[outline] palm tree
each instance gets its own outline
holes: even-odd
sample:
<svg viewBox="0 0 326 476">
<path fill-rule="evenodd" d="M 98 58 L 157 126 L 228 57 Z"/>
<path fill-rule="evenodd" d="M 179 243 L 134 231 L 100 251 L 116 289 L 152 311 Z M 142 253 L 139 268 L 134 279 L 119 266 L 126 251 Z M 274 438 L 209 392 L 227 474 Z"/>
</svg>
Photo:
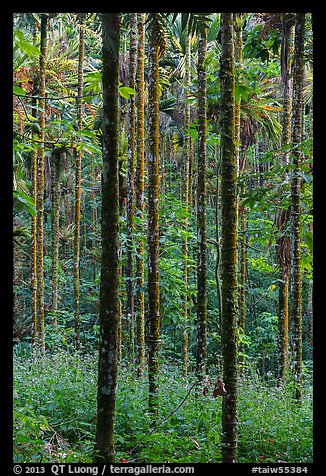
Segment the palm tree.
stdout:
<svg viewBox="0 0 326 476">
<path fill-rule="evenodd" d="M 202 375 L 205 371 L 206 365 L 206 345 L 207 321 L 206 282 L 207 263 L 206 258 L 207 241 L 206 232 L 206 126 L 207 118 L 206 105 L 207 101 L 206 96 L 206 73 L 204 64 L 207 46 L 207 23 L 206 19 L 203 15 L 199 28 L 199 36 L 198 59 L 197 69 L 198 75 L 198 155 L 197 190 L 197 324 L 198 328 L 197 333 L 197 356 L 196 360 L 197 372 Z"/>
<path fill-rule="evenodd" d="M 188 240 L 187 236 L 188 228 L 188 219 L 186 216 L 184 224 L 185 237 L 184 237 L 182 246 L 183 262 L 183 276 L 185 288 L 185 294 L 183 298 L 183 360 L 183 372 L 184 376 L 187 376 L 188 370 L 188 321 L 188 307 L 189 303 L 188 292 L 188 282 L 189 278 L 188 267 Z M 189 182 L 190 160 L 190 142 L 191 140 L 186 131 L 186 135 L 184 139 L 184 175 L 183 200 L 187 214 L 189 209 Z M 185 74 L 185 87 L 186 95 L 190 88 L 191 76 L 191 72 L 190 65 L 191 55 L 190 42 L 189 21 L 188 21 L 186 30 L 185 53 L 185 65 L 186 69 Z M 187 132 L 190 124 L 190 104 L 186 102 L 184 108 L 184 127 Z"/>
<path fill-rule="evenodd" d="M 76 156 L 75 177 L 75 226 L 74 249 L 74 306 L 75 314 L 74 318 L 75 328 L 75 346 L 78 351 L 80 348 L 80 316 L 79 295 L 80 273 L 80 223 L 81 189 L 82 153 L 80 143 L 76 149 L 75 158 Z M 78 85 L 77 108 L 77 126 L 79 131 L 81 131 L 83 127 L 83 67 L 85 51 L 85 14 L 80 12 L 79 17 L 80 21 L 79 40 L 78 73 Z M 82 141 L 79 138 L 79 143 Z"/>
<path fill-rule="evenodd" d="M 244 206 L 239 209 L 239 214 L 241 218 L 241 224 L 242 240 L 240 246 L 240 284 L 241 282 L 240 291 L 240 321 L 239 323 L 243 333 L 245 333 L 246 323 L 246 244 L 245 240 L 246 218 L 246 211 Z M 236 13 L 234 17 L 235 45 L 235 60 L 238 71 L 242 66 L 242 55 L 243 43 L 242 32 L 245 16 L 241 13 Z M 241 94 L 236 102 L 235 125 L 235 130 L 237 145 L 237 172 L 239 174 L 241 157 Z M 244 358 L 243 349 L 239 349 L 242 351 L 241 361 L 244 365 Z M 243 158 L 242 165 L 245 163 L 245 158 Z"/>
<path fill-rule="evenodd" d="M 36 214 L 31 217 L 32 258 L 31 256 L 32 265 L 31 267 L 32 271 L 31 276 L 32 298 L 32 340 L 33 352 L 34 358 L 37 354 L 38 338 L 37 308 L 37 216 Z M 38 153 L 36 147 L 34 147 L 32 152 L 31 171 L 32 194 L 35 210 L 37 206 L 37 171 Z M 37 41 L 37 22 L 34 18 L 33 37 L 33 44 L 35 45 Z M 37 100 L 33 99 L 33 106 L 32 115 L 36 120 L 36 112 Z"/>
<path fill-rule="evenodd" d="M 285 380 L 288 368 L 288 335 L 289 327 L 288 304 L 289 273 L 290 259 L 290 238 L 285 232 L 290 215 L 289 210 L 281 209 L 280 210 L 276 219 L 279 235 L 276 239 L 276 254 L 280 268 L 279 292 L 278 301 L 278 337 L 279 363 L 279 379 L 281 383 Z M 284 151 L 282 158 L 283 166 L 289 165 L 289 145 L 291 141 L 291 107 L 292 103 L 291 99 L 290 62 L 290 53 L 293 36 L 293 25 L 290 14 L 283 14 L 282 23 L 281 67 L 282 77 L 281 83 L 283 108 L 282 117 L 282 144 Z M 285 171 L 284 178 L 288 177 Z"/>
<path fill-rule="evenodd" d="M 140 222 L 142 222 L 144 217 L 144 170 L 145 142 L 144 103 L 144 56 L 145 30 L 144 26 L 145 20 L 145 13 L 139 13 L 137 18 L 138 20 L 138 44 L 136 85 L 137 94 L 136 98 L 137 106 L 137 162 L 136 185 L 136 208 L 138 216 Z M 136 319 L 136 359 L 138 366 L 138 374 L 142 374 L 145 366 L 145 317 L 144 282 L 144 244 L 142 240 L 139 240 L 136 258 L 136 265 L 137 287 L 135 299 Z"/>
<path fill-rule="evenodd" d="M 41 14 L 41 30 L 40 47 L 41 51 L 40 60 L 40 117 L 39 121 L 40 129 L 40 144 L 37 174 L 37 199 L 36 203 L 37 207 L 37 292 L 37 316 L 39 349 L 41 350 L 42 356 L 45 352 L 45 327 L 44 304 L 44 171 L 45 149 L 45 120 L 46 114 L 45 110 L 46 104 L 45 96 L 46 92 L 46 71 L 45 62 L 47 43 L 47 30 L 48 18 L 46 14 Z"/>
<path fill-rule="evenodd" d="M 150 15 L 148 26 L 149 68 L 149 90 L 148 94 L 149 141 L 148 168 L 148 303 L 149 323 L 148 346 L 148 366 L 149 388 L 149 409 L 154 413 L 158 413 L 158 378 L 159 366 L 158 355 L 161 323 L 160 314 L 159 258 L 159 224 L 158 220 L 159 204 L 159 66 L 158 64 L 160 56 L 164 53 L 165 43 L 164 26 L 162 29 L 162 15 L 154 13 Z"/>
<path fill-rule="evenodd" d="M 300 247 L 301 243 L 300 232 L 300 191 L 301 185 L 300 168 L 302 159 L 299 147 L 302 140 L 303 89 L 304 61 L 305 13 L 296 13 L 294 49 L 293 80 L 293 112 L 292 121 L 293 169 L 291 181 L 291 226 L 292 230 L 291 251 L 291 310 L 290 317 L 293 324 L 293 356 L 294 362 L 295 396 L 296 400 L 300 403 L 302 396 L 302 295 L 301 256 Z"/>
<path fill-rule="evenodd" d="M 134 94 L 130 97 L 129 120 L 129 133 L 128 137 L 129 141 L 128 160 L 128 177 L 127 200 L 127 253 L 126 276 L 127 280 L 126 285 L 126 312 L 129 320 L 132 362 L 134 358 L 134 297 L 133 274 L 133 236 L 134 198 L 134 185 L 136 145 L 136 104 Z M 137 44 L 137 13 L 130 13 L 130 58 L 129 86 L 134 89 L 135 88 L 136 74 Z"/>
<path fill-rule="evenodd" d="M 222 334 L 223 378 L 227 394 L 223 397 L 222 420 L 223 443 L 222 452 L 222 463 L 237 463 L 237 429 L 238 425 L 237 412 L 237 373 L 238 369 L 237 354 L 237 229 L 238 222 L 237 203 L 237 158 L 235 132 L 235 90 L 234 67 L 233 18 L 233 13 L 221 13 L 221 68 L 220 72 L 221 82 L 221 197 L 222 231 L 222 249 L 221 253 L 222 267 Z"/>
<path fill-rule="evenodd" d="M 102 252 L 100 298 L 99 308 L 100 330 L 97 401 L 97 418 L 94 462 L 115 462 L 114 425 L 118 355 L 119 287 L 118 231 L 119 221 L 119 79 L 120 13 L 101 13 L 102 25 L 103 82 L 103 161 L 102 184 Z"/>
<path fill-rule="evenodd" d="M 60 176 L 61 166 L 65 152 L 60 149 L 54 149 L 52 155 L 53 159 L 52 170 L 52 227 L 52 296 L 52 302 L 51 309 L 54 316 L 53 319 L 53 323 L 56 327 L 57 323 L 58 297 L 58 280 L 59 258 L 59 240 L 60 206 L 60 196 L 61 192 L 60 187 Z"/>
</svg>

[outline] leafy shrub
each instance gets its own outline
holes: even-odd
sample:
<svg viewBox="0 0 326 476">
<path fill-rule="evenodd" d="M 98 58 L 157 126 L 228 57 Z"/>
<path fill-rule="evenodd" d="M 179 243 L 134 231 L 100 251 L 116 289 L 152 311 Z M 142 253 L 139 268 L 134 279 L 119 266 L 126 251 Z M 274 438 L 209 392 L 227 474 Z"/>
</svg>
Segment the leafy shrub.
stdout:
<svg viewBox="0 0 326 476">
<path fill-rule="evenodd" d="M 97 357 L 74 352 L 60 351 L 37 362 L 19 354 L 17 348 L 14 360 L 14 458 L 15 462 L 41 461 L 46 462 L 91 462 L 95 439 L 96 409 Z M 160 412 L 154 424 L 148 410 L 148 383 L 145 378 L 136 379 L 133 367 L 120 366 L 116 405 L 115 436 L 117 461 L 126 460 L 131 463 L 198 462 L 221 462 L 221 444 L 222 398 L 212 398 L 212 391 L 205 397 L 200 386 L 195 386 L 184 400 L 195 379 L 192 374 L 187 378 L 182 377 L 177 368 L 169 364 L 161 367 L 160 376 L 159 406 Z M 276 387 L 275 381 L 263 382 L 257 374 L 251 374 L 239 380 L 239 462 L 308 462 L 312 460 L 312 413 L 311 390 L 306 382 L 302 406 L 298 406 L 292 398 L 293 392 L 291 385 Z M 183 404 L 175 410 L 184 399 Z"/>
</svg>

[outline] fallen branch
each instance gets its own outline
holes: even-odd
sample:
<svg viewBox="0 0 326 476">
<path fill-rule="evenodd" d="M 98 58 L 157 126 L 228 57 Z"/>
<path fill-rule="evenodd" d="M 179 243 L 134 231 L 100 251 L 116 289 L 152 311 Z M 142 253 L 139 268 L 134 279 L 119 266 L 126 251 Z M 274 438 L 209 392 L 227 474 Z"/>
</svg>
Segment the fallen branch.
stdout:
<svg viewBox="0 0 326 476">
<path fill-rule="evenodd" d="M 187 393 L 186 395 L 183 399 L 172 412 L 159 423 L 150 431 L 149 436 L 151 436 L 157 429 L 159 427 L 162 425 L 181 407 L 188 397 L 193 388 L 201 382 L 200 380 L 197 380 L 190 388 Z M 127 452 L 129 453 L 127 454 L 132 454 L 140 445 L 140 443 L 139 443 Z"/>
</svg>

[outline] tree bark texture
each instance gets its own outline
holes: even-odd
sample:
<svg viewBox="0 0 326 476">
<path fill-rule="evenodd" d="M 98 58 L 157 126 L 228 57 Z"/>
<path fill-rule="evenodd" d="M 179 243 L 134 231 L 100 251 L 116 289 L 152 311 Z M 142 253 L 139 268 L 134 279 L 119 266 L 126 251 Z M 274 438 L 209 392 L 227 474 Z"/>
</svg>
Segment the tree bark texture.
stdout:
<svg viewBox="0 0 326 476">
<path fill-rule="evenodd" d="M 206 86 L 206 73 L 204 64 L 207 47 L 207 24 L 202 18 L 199 35 L 198 60 L 197 68 L 198 80 L 198 165 L 197 188 L 197 349 L 196 364 L 198 374 L 203 376 L 206 370 L 206 349 L 207 327 L 207 299 L 206 286 L 207 264 L 207 246 L 206 223 L 206 137 L 207 109 Z"/>
<path fill-rule="evenodd" d="M 80 285 L 80 230 L 81 186 L 82 157 L 81 144 L 81 139 L 79 138 L 79 143 L 77 146 L 75 155 L 76 159 L 75 170 L 75 225 L 74 248 L 74 314 L 75 336 L 75 342 L 76 350 L 80 350 L 80 307 L 79 303 Z M 85 51 L 85 19 L 83 14 L 79 14 L 80 18 L 79 45 L 78 68 L 78 87 L 77 110 L 77 120 L 78 130 L 81 131 L 83 126 L 83 67 Z"/>
<path fill-rule="evenodd" d="M 240 294 L 240 326 L 242 330 L 243 334 L 245 334 L 246 328 L 246 267 L 247 261 L 246 238 L 246 232 L 245 234 L 246 226 L 246 210 L 244 206 L 240 213 L 241 219 L 241 223 L 242 239 L 240 249 L 241 254 L 240 263 L 240 277 L 241 281 Z M 241 350 L 242 354 L 241 359 L 241 363 L 243 366 L 245 362 L 244 351 L 245 349 L 242 346 Z"/>
<path fill-rule="evenodd" d="M 289 236 L 285 235 L 283 230 L 285 229 L 289 219 L 289 211 L 281 209 L 278 214 L 277 219 L 278 228 L 280 233 L 276 240 L 276 254 L 280 268 L 279 294 L 278 303 L 278 338 L 279 360 L 279 372 L 278 376 L 281 383 L 286 379 L 288 368 L 288 343 L 289 321 L 288 296 L 289 280 L 290 253 L 290 240 Z M 283 109 L 282 116 L 282 145 L 284 148 L 282 159 L 283 166 L 289 165 L 289 145 L 291 141 L 291 113 L 292 103 L 291 99 L 290 62 L 290 51 L 293 38 L 293 29 L 288 20 L 288 15 L 284 13 L 282 21 L 281 67 L 281 80 Z M 283 178 L 287 179 L 287 173 L 285 170 Z"/>
<path fill-rule="evenodd" d="M 155 40 L 155 32 L 150 24 L 148 30 L 149 52 L 149 142 L 148 167 L 148 304 L 149 318 L 148 353 L 149 400 L 149 409 L 155 413 L 158 411 L 158 380 L 159 366 L 158 355 L 160 335 L 160 323 L 159 268 L 159 225 L 158 221 L 159 203 L 159 93 L 158 89 L 159 75 L 159 70 L 158 66 L 159 54 L 157 43 Z"/>
<path fill-rule="evenodd" d="M 183 375 L 187 377 L 188 369 L 188 343 L 189 339 L 188 332 L 188 309 L 189 305 L 188 290 L 189 273 L 188 272 L 188 239 L 187 235 L 188 229 L 188 219 L 186 215 L 184 222 L 184 226 L 185 236 L 182 244 L 183 266 L 183 278 L 185 289 L 185 294 L 183 297 L 183 336 L 182 340 L 183 344 L 182 349 L 183 371 Z M 189 213 L 189 183 L 190 149 L 190 143 L 191 139 L 187 132 L 190 124 L 190 104 L 185 102 L 184 111 L 184 126 L 186 133 L 184 140 L 184 169 L 183 192 L 183 201 L 187 214 Z M 190 36 L 187 29 L 185 51 L 186 74 L 185 81 L 185 91 L 187 95 L 190 88 L 191 75 L 190 62 L 191 58 L 190 41 Z"/>
<path fill-rule="evenodd" d="M 136 100 L 137 104 L 137 163 L 136 186 L 136 206 L 138 219 L 142 222 L 144 218 L 145 203 L 144 202 L 144 182 L 145 150 L 145 132 L 144 109 L 144 95 L 145 91 L 144 76 L 144 55 L 145 33 L 144 22 L 145 24 L 145 13 L 137 13 L 138 27 L 138 45 L 136 86 L 137 92 Z M 136 265 L 137 287 L 135 298 L 136 320 L 136 360 L 138 367 L 138 374 L 141 375 L 145 369 L 145 316 L 144 281 L 144 244 L 142 240 L 137 243 L 138 251 L 136 257 Z"/>
<path fill-rule="evenodd" d="M 37 310 L 37 214 L 31 217 L 31 277 L 32 299 L 32 341 L 33 353 L 34 359 L 37 355 L 38 337 Z M 38 152 L 35 147 L 32 152 L 31 169 L 32 196 L 35 209 L 37 211 L 37 183 L 38 161 Z M 35 19 L 33 30 L 33 44 L 36 45 L 37 41 L 37 23 Z M 37 108 L 37 99 L 33 99 L 32 102 L 33 107 L 32 114 L 36 120 L 37 114 L 36 110 Z"/>
<path fill-rule="evenodd" d="M 289 284 L 288 276 L 281 271 L 280 278 L 279 286 L 278 305 L 278 342 L 279 364 L 279 368 L 278 377 L 280 382 L 284 382 L 286 378 L 288 369 L 288 336 L 289 324 L 288 301 L 288 282 Z"/>
<path fill-rule="evenodd" d="M 237 268 L 237 224 L 238 220 L 237 205 L 237 157 L 235 133 L 235 90 L 234 67 L 233 18 L 232 13 L 221 13 L 221 20 L 221 164 L 221 203 L 222 225 L 222 251 L 221 255 L 222 267 L 222 346 L 223 368 L 223 379 L 227 393 L 223 398 L 222 419 L 223 444 L 222 451 L 222 463 L 237 463 L 237 434 L 238 428 L 237 405 L 237 375 L 238 371 L 237 354 Z"/>
<path fill-rule="evenodd" d="M 31 275 L 32 295 L 32 322 L 33 324 L 32 339 L 33 353 L 35 357 L 37 355 L 38 337 L 37 309 L 37 216 L 35 215 L 31 217 L 31 225 L 32 247 L 32 266 L 31 264 L 32 271 Z M 33 150 L 32 155 L 32 168 L 31 172 L 32 180 L 32 195 L 35 209 L 37 209 L 37 159 L 38 155 L 36 150 Z"/>
<path fill-rule="evenodd" d="M 45 118 L 46 114 L 45 110 L 46 104 L 45 98 L 46 74 L 45 63 L 46 59 L 47 37 L 47 24 L 48 20 L 47 15 L 41 14 L 41 42 L 40 69 L 40 117 L 39 121 L 40 129 L 40 147 L 38 160 L 37 181 L 37 314 L 38 336 L 39 348 L 43 356 L 45 352 L 45 325 L 44 302 L 44 184 L 45 138 Z"/>
<path fill-rule="evenodd" d="M 53 323 L 56 327 L 57 323 L 58 297 L 58 281 L 59 259 L 59 236 L 60 214 L 60 168 L 63 152 L 59 149 L 54 149 L 52 157 L 53 158 L 52 163 L 52 301 Z"/>
<path fill-rule="evenodd" d="M 293 324 L 293 348 L 295 391 L 295 398 L 300 403 L 302 396 L 302 275 L 300 262 L 301 258 L 300 245 L 301 241 L 300 234 L 300 223 L 301 219 L 300 206 L 300 193 L 301 183 L 300 170 L 302 158 L 299 148 L 302 138 L 303 89 L 304 61 L 305 13 L 296 13 L 293 75 L 293 103 L 292 134 L 293 152 L 292 152 L 294 171 L 293 169 L 291 184 L 291 212 L 292 232 L 291 255 L 291 313 L 290 317 Z"/>
<path fill-rule="evenodd" d="M 130 342 L 131 360 L 134 361 L 134 303 L 133 268 L 134 264 L 133 255 L 133 229 L 134 225 L 133 221 L 134 213 L 134 201 L 135 190 L 134 192 L 135 170 L 136 142 L 136 99 L 132 94 L 130 98 L 129 117 L 128 146 L 128 176 L 127 180 L 128 184 L 127 191 L 127 250 L 126 277 L 126 310 L 130 332 Z M 130 13 L 130 37 L 129 60 L 130 65 L 129 86 L 134 89 L 136 80 L 137 50 L 137 13 Z"/>
<path fill-rule="evenodd" d="M 120 34 L 118 13 L 102 13 L 103 57 L 103 160 L 102 183 L 102 251 L 100 301 L 99 308 L 100 331 L 98 376 L 96 440 L 95 445 L 94 462 L 115 462 L 114 435 L 114 423 L 117 377 L 118 351 L 119 295 L 119 259 L 118 254 L 119 200 L 119 102 L 119 57 L 111 51 L 107 38 L 113 30 L 118 49 Z"/>
</svg>

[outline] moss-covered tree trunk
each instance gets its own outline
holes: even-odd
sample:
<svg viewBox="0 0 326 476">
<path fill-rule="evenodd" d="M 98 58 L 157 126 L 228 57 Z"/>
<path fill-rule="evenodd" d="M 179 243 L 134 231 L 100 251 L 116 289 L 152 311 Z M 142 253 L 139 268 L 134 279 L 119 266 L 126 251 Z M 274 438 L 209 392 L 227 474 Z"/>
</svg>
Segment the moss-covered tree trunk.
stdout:
<svg viewBox="0 0 326 476">
<path fill-rule="evenodd" d="M 32 340 L 33 356 L 37 357 L 37 343 L 38 339 L 37 335 L 38 331 L 37 316 L 37 216 L 36 214 L 31 217 L 31 279 L 32 301 Z M 32 152 L 31 163 L 31 181 L 32 195 L 35 211 L 37 208 L 37 180 L 38 158 L 38 152 L 36 147 L 34 147 Z M 33 29 L 33 44 L 36 45 L 38 36 L 37 34 L 38 30 L 38 23 L 35 18 Z M 32 101 L 32 115 L 36 120 L 37 116 L 37 107 L 38 101 L 35 97 Z"/>
<path fill-rule="evenodd" d="M 52 156 L 53 159 L 52 164 L 52 232 L 52 301 L 51 308 L 53 315 L 53 324 L 57 326 L 58 294 L 58 282 L 59 260 L 59 235 L 60 213 L 60 165 L 62 160 L 62 156 L 66 153 L 54 148 Z"/>
<path fill-rule="evenodd" d="M 233 18 L 233 13 L 221 13 L 221 62 L 220 66 L 221 88 L 221 202 L 222 228 L 222 248 L 221 252 L 222 270 L 222 340 L 223 378 L 227 394 L 223 397 L 222 418 L 222 463 L 237 463 L 237 436 L 238 428 L 237 405 L 237 376 L 238 372 L 237 351 L 237 265 L 237 227 L 238 223 L 237 202 L 237 159 L 235 133 L 235 90 L 234 67 Z"/>
<path fill-rule="evenodd" d="M 304 67 L 304 46 L 305 24 L 305 13 L 297 13 L 296 18 L 294 48 L 293 81 L 293 112 L 292 121 L 293 169 L 291 183 L 291 225 L 292 229 L 291 256 L 291 313 L 290 317 L 293 324 L 293 359 L 294 363 L 295 397 L 299 403 L 302 397 L 302 290 L 301 253 L 300 248 L 301 244 L 300 231 L 301 212 L 300 211 L 300 193 L 301 183 L 300 170 L 302 158 L 299 148 L 302 138 L 303 87 Z"/>
<path fill-rule="evenodd" d="M 118 175 L 119 167 L 119 53 L 120 33 L 118 13 L 102 13 L 102 36 L 103 44 L 102 48 L 103 60 L 103 160 L 102 183 L 102 251 L 100 297 L 99 309 L 100 331 L 97 400 L 97 418 L 94 462 L 115 462 L 114 434 L 114 424 L 118 357 L 117 353 L 118 345 L 119 299 L 119 259 L 118 255 L 119 221 L 119 179 Z M 112 35 L 115 49 L 111 50 Z"/>
<path fill-rule="evenodd" d="M 241 223 L 241 233 L 242 239 L 240 243 L 240 316 L 239 323 L 243 333 L 245 335 L 246 325 L 246 244 L 245 240 L 246 218 L 246 212 L 245 207 L 242 207 L 240 211 Z M 244 20 L 242 13 L 235 13 L 234 18 L 235 44 L 235 49 L 234 54 L 237 71 L 241 71 L 242 63 L 242 54 L 243 44 L 242 31 Z M 235 107 L 235 132 L 237 156 L 237 174 L 239 174 L 241 158 L 241 95 L 238 96 Z M 245 361 L 244 354 L 244 348 L 243 346 L 239 349 L 241 352 L 240 361 L 243 366 Z M 245 163 L 245 157 L 243 153 L 242 163 L 243 167 Z"/>
<path fill-rule="evenodd" d="M 240 318 L 239 322 L 244 335 L 246 331 L 246 281 L 247 261 L 246 238 L 246 211 L 244 206 L 240 211 L 241 223 L 241 236 L 242 238 L 240 248 L 240 304 Z M 243 345 L 239 350 L 241 351 L 240 361 L 243 366 L 245 362 L 245 355 L 244 357 L 245 350 Z"/>
<path fill-rule="evenodd" d="M 183 277 L 185 293 L 183 297 L 183 341 L 182 349 L 183 371 L 184 376 L 187 376 L 188 370 L 188 343 L 189 339 L 188 332 L 188 309 L 189 305 L 188 288 L 189 274 L 188 269 L 189 265 L 188 252 L 188 239 L 187 235 L 188 231 L 188 218 L 186 214 L 184 222 L 184 227 L 185 235 L 182 246 L 183 264 Z M 187 215 L 189 212 L 189 180 L 190 158 L 190 142 L 191 138 L 188 134 L 188 130 L 190 123 L 190 104 L 186 102 L 184 108 L 184 128 L 186 132 L 184 139 L 184 169 L 183 192 L 183 201 Z M 185 80 L 185 94 L 187 95 L 190 88 L 191 74 L 191 64 L 190 35 L 187 29 L 186 35 L 185 52 L 185 63 L 186 67 Z"/>
<path fill-rule="evenodd" d="M 37 178 L 37 267 L 37 304 L 38 346 L 42 355 L 45 353 L 45 325 L 44 302 L 44 176 L 45 146 L 45 124 L 46 110 L 45 112 L 46 102 L 45 98 L 46 90 L 46 68 L 45 63 L 46 59 L 47 39 L 47 30 L 48 18 L 46 14 L 41 14 L 41 31 L 40 48 L 41 52 L 40 59 L 40 115 L 39 119 L 40 131 L 40 146 L 38 159 Z"/>
<path fill-rule="evenodd" d="M 236 67 L 238 71 L 241 70 L 242 64 L 242 58 L 243 40 L 242 36 L 243 20 L 243 13 L 236 13 L 234 21 L 235 37 L 235 57 Z M 237 145 L 237 156 L 238 172 L 240 167 L 240 156 L 241 144 L 240 140 L 241 126 L 241 96 L 240 94 L 236 102 L 235 125 L 235 130 Z"/>
<path fill-rule="evenodd" d="M 137 17 L 138 23 L 138 43 L 136 87 L 137 93 L 136 97 L 137 109 L 137 163 L 136 186 L 136 208 L 139 221 L 143 223 L 145 206 L 144 199 L 144 186 L 145 144 L 144 98 L 145 89 L 144 76 L 144 69 L 145 23 L 145 13 L 138 13 Z M 141 375 L 145 369 L 145 301 L 144 292 L 144 242 L 140 239 L 137 245 L 138 251 L 136 255 L 136 266 L 137 286 L 135 298 L 136 339 L 136 360 L 138 368 L 138 375 Z M 141 226 L 136 227 L 140 230 Z"/>
<path fill-rule="evenodd" d="M 129 116 L 128 149 L 127 204 L 127 248 L 126 279 L 126 312 L 130 328 L 131 360 L 134 361 L 134 291 L 133 278 L 134 274 L 133 245 L 134 222 L 135 194 L 134 188 L 135 176 L 136 140 L 136 98 L 132 94 L 130 98 Z M 129 72 L 129 86 L 134 89 L 136 80 L 137 42 L 137 13 L 130 13 L 130 34 L 129 63 L 130 67 Z"/>
<path fill-rule="evenodd" d="M 75 224 L 74 249 L 74 315 L 75 337 L 75 346 L 78 351 L 80 348 L 80 305 L 79 301 L 80 293 L 80 226 L 81 190 L 81 181 L 82 159 L 81 140 L 79 137 L 75 155 L 76 159 L 75 170 Z M 81 131 L 83 127 L 83 67 L 85 51 L 85 18 L 83 13 L 79 14 L 80 21 L 79 40 L 78 71 L 78 86 L 77 109 L 77 122 L 78 130 Z"/>
<path fill-rule="evenodd" d="M 206 224 L 206 126 L 207 120 L 206 73 L 204 64 L 207 47 L 207 26 L 206 21 L 203 16 L 200 23 L 198 57 L 197 69 L 198 79 L 198 155 L 197 190 L 197 349 L 196 364 L 198 375 L 204 375 L 206 368 L 206 349 L 207 327 L 207 303 L 206 288 L 207 260 L 206 253 L 207 247 Z"/>
<path fill-rule="evenodd" d="M 308 329 L 308 341 L 310 346 L 309 353 L 309 354 L 312 359 L 313 355 L 313 279 L 311 278 L 309 279 L 308 288 L 308 303 L 307 307 Z"/>
<path fill-rule="evenodd" d="M 32 321 L 33 325 L 32 329 L 32 341 L 33 353 L 35 357 L 37 354 L 38 329 L 37 318 L 37 216 L 35 215 L 31 217 L 31 242 L 32 246 L 31 271 L 32 304 Z M 34 204 L 35 209 L 37 209 L 37 156 L 38 158 L 37 150 L 33 150 L 32 155 L 31 173 L 32 183 L 32 196 Z"/>
<path fill-rule="evenodd" d="M 289 284 L 289 268 L 290 262 L 289 249 L 289 237 L 285 232 L 289 218 L 289 211 L 281 209 L 278 214 L 276 221 L 278 226 L 279 234 L 276 239 L 276 255 L 280 269 L 280 275 L 278 291 L 278 338 L 279 368 L 278 375 L 280 383 L 284 381 L 286 377 L 288 369 L 288 343 L 289 321 L 288 296 Z M 282 164 L 285 168 L 289 163 L 289 153 L 288 149 L 291 141 L 291 107 L 292 103 L 291 99 L 290 62 L 290 51 L 293 38 L 293 30 L 292 25 L 289 21 L 289 14 L 283 14 L 282 25 L 281 66 L 281 81 L 283 109 L 282 114 L 282 145 L 284 149 L 282 157 Z M 284 173 L 284 179 L 288 179 L 286 170 Z"/>
<path fill-rule="evenodd" d="M 158 410 L 158 382 L 159 366 L 158 355 L 160 335 L 160 304 L 159 271 L 159 224 L 158 220 L 159 204 L 159 88 L 159 69 L 158 65 L 159 55 L 159 49 L 155 29 L 155 16 L 149 24 L 148 32 L 149 54 L 149 90 L 148 95 L 149 143 L 148 166 L 148 315 L 149 323 L 148 346 L 148 366 L 149 388 L 149 408 L 155 414 Z"/>
</svg>

